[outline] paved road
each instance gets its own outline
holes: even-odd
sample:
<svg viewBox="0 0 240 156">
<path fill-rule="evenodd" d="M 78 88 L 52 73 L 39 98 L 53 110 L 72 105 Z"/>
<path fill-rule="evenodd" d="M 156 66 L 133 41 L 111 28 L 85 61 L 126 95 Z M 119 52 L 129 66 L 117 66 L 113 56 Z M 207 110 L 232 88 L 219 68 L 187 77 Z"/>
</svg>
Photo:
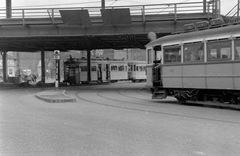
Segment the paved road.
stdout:
<svg viewBox="0 0 240 156">
<path fill-rule="evenodd" d="M 3 156 L 161 156 L 202 156 L 238 156 L 240 149 L 240 111 L 196 106 L 182 105 L 178 104 L 175 99 L 170 98 L 162 101 L 156 100 L 151 100 L 149 91 L 144 88 L 145 83 L 130 83 L 126 82 L 107 85 L 85 86 L 66 88 L 68 95 L 78 98 L 76 103 L 47 103 L 36 98 L 35 94 L 47 89 L 40 88 L 30 89 L 10 89 L 0 90 L 0 155 Z"/>
</svg>

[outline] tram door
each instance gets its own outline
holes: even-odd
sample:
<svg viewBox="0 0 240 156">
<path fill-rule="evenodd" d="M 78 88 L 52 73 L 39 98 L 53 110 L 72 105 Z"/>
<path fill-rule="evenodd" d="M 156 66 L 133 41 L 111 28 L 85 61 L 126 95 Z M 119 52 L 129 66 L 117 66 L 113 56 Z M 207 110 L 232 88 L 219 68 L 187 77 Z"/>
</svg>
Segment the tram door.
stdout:
<svg viewBox="0 0 240 156">
<path fill-rule="evenodd" d="M 109 81 L 110 81 L 110 64 L 106 64 L 106 80 Z"/>
<path fill-rule="evenodd" d="M 162 51 L 160 46 L 156 46 L 158 47 L 154 47 L 154 62 L 153 60 L 154 64 L 153 71 L 152 70 L 153 78 L 152 76 L 153 80 L 153 86 L 160 86 L 162 84 L 161 77 L 162 60 L 163 56 L 163 51 Z"/>
<path fill-rule="evenodd" d="M 98 75 L 97 73 L 98 77 L 98 81 L 102 82 L 103 81 L 102 78 L 102 65 L 100 64 L 98 64 Z"/>
</svg>

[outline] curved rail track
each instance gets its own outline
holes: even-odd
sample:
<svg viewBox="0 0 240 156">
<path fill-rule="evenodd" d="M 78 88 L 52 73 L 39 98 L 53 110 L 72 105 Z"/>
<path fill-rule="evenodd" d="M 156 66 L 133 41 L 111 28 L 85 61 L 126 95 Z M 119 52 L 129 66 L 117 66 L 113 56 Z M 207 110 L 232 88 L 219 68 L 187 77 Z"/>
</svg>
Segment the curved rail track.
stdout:
<svg viewBox="0 0 240 156">
<path fill-rule="evenodd" d="M 160 101 L 155 101 L 151 99 L 151 95 L 149 92 L 149 96 L 147 96 L 148 92 L 147 88 L 142 87 L 138 88 L 138 87 L 135 88 L 125 87 L 118 85 L 117 86 L 119 87 L 111 88 L 106 87 L 94 88 L 89 88 L 80 92 L 76 92 L 75 94 L 78 99 L 81 100 L 94 104 L 110 107 L 123 109 L 143 112 L 147 114 L 149 113 L 160 114 L 179 117 L 196 119 L 203 120 L 209 120 L 219 122 L 232 123 L 236 124 L 240 124 L 240 122 L 221 119 L 212 118 L 208 117 L 204 117 L 204 113 L 202 116 L 197 116 L 193 114 L 188 115 L 178 112 L 180 113 L 166 112 L 161 110 L 161 107 L 174 104 L 180 107 L 186 108 L 190 106 L 186 105 L 179 105 L 177 101 L 176 100 L 171 98 Z"/>
</svg>

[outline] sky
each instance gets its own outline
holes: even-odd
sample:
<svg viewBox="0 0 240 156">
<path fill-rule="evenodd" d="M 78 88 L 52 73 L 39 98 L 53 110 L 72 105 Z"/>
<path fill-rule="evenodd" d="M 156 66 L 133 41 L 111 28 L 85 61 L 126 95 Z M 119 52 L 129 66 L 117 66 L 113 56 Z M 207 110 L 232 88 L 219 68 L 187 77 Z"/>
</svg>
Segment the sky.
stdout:
<svg viewBox="0 0 240 156">
<path fill-rule="evenodd" d="M 17 8 L 36 7 L 70 7 L 74 6 L 79 7 L 85 7 L 96 6 L 101 7 L 101 0 L 52 0 L 12 0 L 12 8 Z M 204 0 L 105 0 L 105 6 L 112 6 L 131 5 L 135 5 L 154 4 L 159 4 L 172 3 L 191 2 L 201 2 Z M 221 0 L 221 14 L 225 15 L 228 12 L 237 4 L 238 0 Z M 0 0 L 0 8 L 3 9 L 6 7 L 6 0 Z"/>
</svg>

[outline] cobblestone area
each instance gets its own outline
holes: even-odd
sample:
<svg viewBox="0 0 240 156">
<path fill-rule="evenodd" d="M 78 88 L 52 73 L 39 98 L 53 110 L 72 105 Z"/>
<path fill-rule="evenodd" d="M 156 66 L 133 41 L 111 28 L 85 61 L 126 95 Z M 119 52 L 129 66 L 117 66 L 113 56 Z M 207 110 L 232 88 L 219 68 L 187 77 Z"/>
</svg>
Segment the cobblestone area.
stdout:
<svg viewBox="0 0 240 156">
<path fill-rule="evenodd" d="M 240 143 L 240 111 L 194 106 L 177 105 L 176 100 L 170 98 L 160 102 L 155 100 L 150 100 L 150 95 L 144 87 L 143 83 L 123 83 L 121 84 L 116 84 L 70 88 L 66 88 L 66 94 L 76 98 L 78 102 L 70 103 L 47 103 L 36 98 L 35 94 L 44 90 L 39 88 L 32 89 L 0 90 L 0 155 L 5 156 L 116 156 L 191 156 L 195 155 L 218 156 L 235 156 L 239 155 Z"/>
</svg>

